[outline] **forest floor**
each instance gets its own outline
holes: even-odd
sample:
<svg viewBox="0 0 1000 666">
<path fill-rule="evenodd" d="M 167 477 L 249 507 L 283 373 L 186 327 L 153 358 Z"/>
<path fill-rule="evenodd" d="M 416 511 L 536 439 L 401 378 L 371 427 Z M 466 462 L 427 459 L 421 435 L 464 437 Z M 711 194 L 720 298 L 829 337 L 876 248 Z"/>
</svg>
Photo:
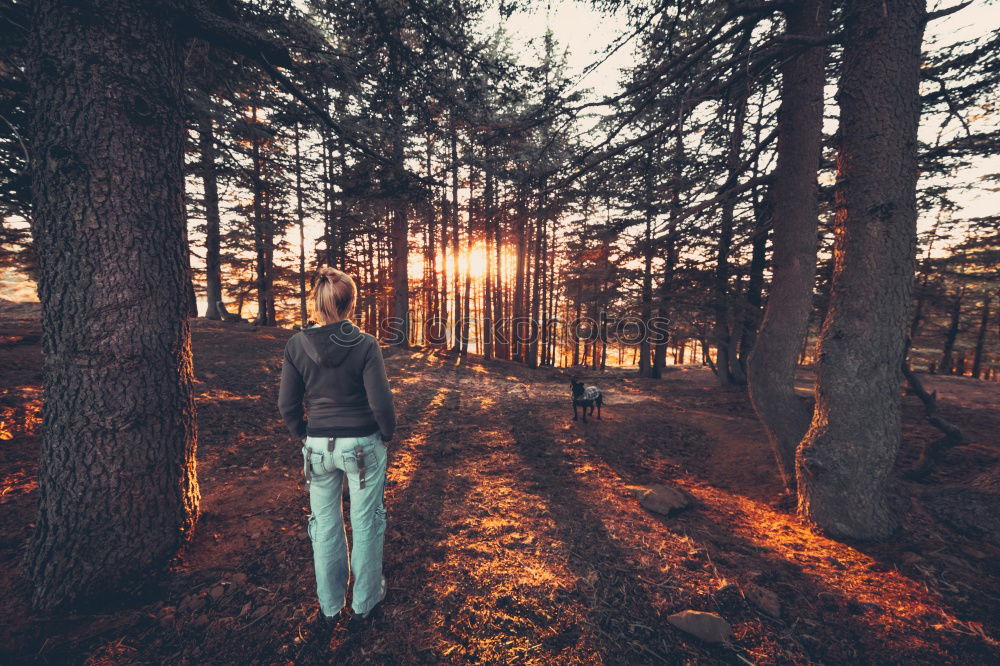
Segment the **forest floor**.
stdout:
<svg viewBox="0 0 1000 666">
<path fill-rule="evenodd" d="M 718 389 L 709 370 L 697 367 L 674 368 L 661 380 L 642 380 L 617 371 L 586 374 L 606 395 L 603 421 L 573 422 L 566 373 L 417 349 L 386 354 L 401 425 L 390 452 L 385 563 L 389 593 L 368 630 L 352 633 L 340 627 L 323 641 L 309 630 L 316 607 L 300 446 L 287 435 L 275 407 L 282 348 L 291 331 L 241 328 L 200 321 L 192 325 L 200 429 L 198 457 L 202 515 L 192 540 L 158 583 L 141 594 L 70 616 L 33 613 L 18 565 L 35 516 L 41 377 L 37 331 L 0 331 L 0 663 L 174 664 L 671 663 L 999 663 L 1000 386 L 967 379 L 925 377 L 930 389 L 938 389 L 943 412 L 976 441 L 948 452 L 938 470 L 922 483 L 898 482 L 895 487 L 904 526 L 897 537 L 881 545 L 845 544 L 824 538 L 797 518 L 781 488 L 766 440 L 743 391 Z M 731 645 L 708 645 L 673 628 L 665 618 L 685 608 L 718 613 L 734 627 Z M 643 509 L 628 486 L 667 482 L 691 496 L 692 507 L 667 518 Z M 917 399 L 907 397 L 901 468 L 912 463 L 921 445 L 937 434 L 926 425 Z M 752 602 L 764 589 L 775 594 L 781 608 L 774 617 Z"/>
</svg>

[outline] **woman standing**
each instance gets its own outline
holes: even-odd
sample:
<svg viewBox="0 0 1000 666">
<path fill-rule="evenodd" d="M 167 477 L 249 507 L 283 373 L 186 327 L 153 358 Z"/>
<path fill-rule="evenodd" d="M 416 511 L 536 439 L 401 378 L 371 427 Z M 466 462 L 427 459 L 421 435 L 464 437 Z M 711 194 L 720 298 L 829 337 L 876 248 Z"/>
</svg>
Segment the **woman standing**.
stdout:
<svg viewBox="0 0 1000 666">
<path fill-rule="evenodd" d="M 356 287 L 350 275 L 333 268 L 322 268 L 317 275 L 311 297 L 313 316 L 318 323 L 293 336 L 285 346 L 278 407 L 291 433 L 303 442 L 302 450 L 311 508 L 308 530 L 312 543 L 317 587 L 321 615 L 332 622 L 345 606 L 349 577 L 353 569 L 354 577 L 352 608 L 355 616 L 366 617 L 385 596 L 386 583 L 381 570 L 386 517 L 383 500 L 387 461 L 386 443 L 391 440 L 396 424 L 395 411 L 380 348 L 374 337 L 362 332 L 351 322 L 356 300 Z M 345 477 L 349 487 L 353 548 L 349 553 L 343 517 L 342 494 Z M 308 422 L 304 418 L 303 398 L 308 409 Z"/>
</svg>

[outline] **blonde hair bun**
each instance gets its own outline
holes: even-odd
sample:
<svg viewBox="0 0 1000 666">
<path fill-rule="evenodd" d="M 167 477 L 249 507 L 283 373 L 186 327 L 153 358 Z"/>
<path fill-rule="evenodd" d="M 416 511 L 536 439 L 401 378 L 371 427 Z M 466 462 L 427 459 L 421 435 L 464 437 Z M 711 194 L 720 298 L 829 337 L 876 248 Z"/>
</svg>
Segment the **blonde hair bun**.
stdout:
<svg viewBox="0 0 1000 666">
<path fill-rule="evenodd" d="M 310 300 L 314 317 L 322 324 L 327 324 L 348 319 L 353 317 L 357 294 L 355 282 L 347 273 L 332 267 L 322 267 L 317 272 Z"/>
</svg>

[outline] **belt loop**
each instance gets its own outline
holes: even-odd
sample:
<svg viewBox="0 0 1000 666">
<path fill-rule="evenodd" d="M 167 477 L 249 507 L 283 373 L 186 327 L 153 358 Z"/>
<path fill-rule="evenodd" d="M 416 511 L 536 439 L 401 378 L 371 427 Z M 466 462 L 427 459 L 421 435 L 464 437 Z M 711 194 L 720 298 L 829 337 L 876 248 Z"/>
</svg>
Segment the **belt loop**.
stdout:
<svg viewBox="0 0 1000 666">
<path fill-rule="evenodd" d="M 332 437 L 329 437 L 327 443 L 327 451 L 329 452 L 334 452 L 336 438 Z"/>
</svg>

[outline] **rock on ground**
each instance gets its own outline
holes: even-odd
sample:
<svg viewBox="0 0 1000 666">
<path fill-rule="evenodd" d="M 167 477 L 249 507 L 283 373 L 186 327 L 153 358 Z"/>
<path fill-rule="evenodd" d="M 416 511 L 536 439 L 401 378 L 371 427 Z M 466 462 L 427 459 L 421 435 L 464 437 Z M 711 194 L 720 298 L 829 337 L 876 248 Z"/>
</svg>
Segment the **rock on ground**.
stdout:
<svg viewBox="0 0 1000 666">
<path fill-rule="evenodd" d="M 667 620 L 673 626 L 704 641 L 711 643 L 726 643 L 731 635 L 731 627 L 727 621 L 717 614 L 690 610 L 686 610 L 669 616 Z"/>
<path fill-rule="evenodd" d="M 628 489 L 638 498 L 640 505 L 651 512 L 666 515 L 682 510 L 690 506 L 692 500 L 685 492 L 675 487 L 659 484 L 644 486 L 629 486 Z"/>
</svg>

